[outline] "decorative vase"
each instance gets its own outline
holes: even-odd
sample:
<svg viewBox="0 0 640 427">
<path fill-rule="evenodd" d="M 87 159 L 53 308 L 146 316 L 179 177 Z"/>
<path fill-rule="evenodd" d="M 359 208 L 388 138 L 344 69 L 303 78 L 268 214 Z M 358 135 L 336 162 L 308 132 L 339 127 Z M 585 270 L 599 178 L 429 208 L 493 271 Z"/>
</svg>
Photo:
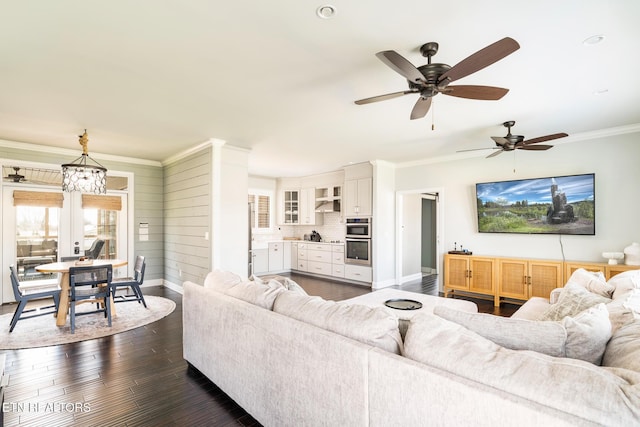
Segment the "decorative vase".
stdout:
<svg viewBox="0 0 640 427">
<path fill-rule="evenodd" d="M 640 243 L 634 242 L 624 249 L 625 259 L 625 264 L 630 265 L 640 265 Z"/>
</svg>

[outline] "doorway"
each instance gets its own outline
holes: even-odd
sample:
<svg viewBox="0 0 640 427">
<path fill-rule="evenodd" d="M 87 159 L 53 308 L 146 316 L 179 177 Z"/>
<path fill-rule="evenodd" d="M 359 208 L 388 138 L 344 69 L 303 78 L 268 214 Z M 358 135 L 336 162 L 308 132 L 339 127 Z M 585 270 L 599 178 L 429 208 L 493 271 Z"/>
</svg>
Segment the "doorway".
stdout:
<svg viewBox="0 0 640 427">
<path fill-rule="evenodd" d="M 414 190 L 397 193 L 396 202 L 397 234 L 396 251 L 397 255 L 396 282 L 400 285 L 409 282 L 422 280 L 423 276 L 438 274 L 439 289 L 441 289 L 441 252 L 440 243 L 442 239 L 442 209 L 443 189 L 434 189 Z"/>
<path fill-rule="evenodd" d="M 2 215 L 2 285 L 0 289 L 0 302 L 5 303 L 14 301 L 13 291 L 9 275 L 9 266 L 14 264 L 20 281 L 37 280 L 50 278 L 34 270 L 37 265 L 60 261 L 62 257 L 75 256 L 85 256 L 94 242 L 100 241 L 100 250 L 95 252 L 91 257 L 102 259 L 113 259 L 118 258 L 128 260 L 129 249 L 128 234 L 129 214 L 127 185 L 123 186 L 125 191 L 110 191 L 108 195 L 90 195 L 77 192 L 65 193 L 60 190 L 60 178 L 53 182 L 37 179 L 35 173 L 40 173 L 46 170 L 23 167 L 18 171 L 23 178 L 18 180 L 3 175 L 1 203 Z M 59 171 L 51 169 L 47 173 L 59 176 Z M 118 185 L 122 186 L 122 180 L 118 178 Z"/>
</svg>

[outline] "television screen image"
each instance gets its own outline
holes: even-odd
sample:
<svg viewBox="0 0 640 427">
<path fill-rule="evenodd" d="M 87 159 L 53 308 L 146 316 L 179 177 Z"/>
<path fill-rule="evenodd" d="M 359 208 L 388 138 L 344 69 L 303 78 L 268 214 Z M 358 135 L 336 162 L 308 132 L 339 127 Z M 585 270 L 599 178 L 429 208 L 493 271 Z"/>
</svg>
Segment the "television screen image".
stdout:
<svg viewBox="0 0 640 427">
<path fill-rule="evenodd" d="M 482 233 L 564 234 L 573 235 L 595 235 L 595 174 L 590 174 L 575 175 L 493 182 L 476 184 L 478 231 Z"/>
</svg>

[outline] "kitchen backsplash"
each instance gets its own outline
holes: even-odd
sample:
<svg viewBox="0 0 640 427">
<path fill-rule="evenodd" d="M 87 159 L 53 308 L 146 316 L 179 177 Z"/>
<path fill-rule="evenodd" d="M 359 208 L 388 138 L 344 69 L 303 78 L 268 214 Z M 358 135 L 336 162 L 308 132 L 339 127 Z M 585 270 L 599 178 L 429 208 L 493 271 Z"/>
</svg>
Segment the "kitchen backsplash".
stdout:
<svg viewBox="0 0 640 427">
<path fill-rule="evenodd" d="M 323 213 L 324 219 L 323 225 L 315 225 L 311 226 L 297 225 L 278 226 L 280 232 L 269 234 L 253 234 L 254 243 L 266 243 L 270 241 L 282 240 L 284 238 L 294 238 L 303 239 L 304 234 L 310 234 L 314 230 L 320 234 L 323 242 L 328 242 L 335 241 L 344 242 L 345 238 L 345 226 L 344 221 L 339 212 Z"/>
</svg>

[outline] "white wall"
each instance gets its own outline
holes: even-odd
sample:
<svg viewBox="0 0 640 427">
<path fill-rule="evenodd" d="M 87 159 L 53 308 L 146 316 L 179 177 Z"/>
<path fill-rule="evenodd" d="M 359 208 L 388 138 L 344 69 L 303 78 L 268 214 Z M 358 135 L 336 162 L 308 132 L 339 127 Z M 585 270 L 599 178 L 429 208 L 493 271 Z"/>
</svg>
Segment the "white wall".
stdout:
<svg viewBox="0 0 640 427">
<path fill-rule="evenodd" d="M 395 168 L 393 164 L 377 160 L 373 162 L 373 230 L 372 247 L 373 281 L 372 288 L 376 289 L 394 285 L 396 281 L 396 258 L 395 254 L 396 236 L 395 228 L 396 218 L 395 193 Z"/>
<path fill-rule="evenodd" d="M 640 211 L 640 145 L 637 141 L 640 135 L 636 133 L 555 145 L 551 150 L 536 152 L 517 151 L 487 159 L 482 157 L 449 162 L 408 167 L 399 167 L 396 171 L 396 190 L 401 191 L 441 186 L 443 193 L 441 200 L 444 223 L 442 239 L 442 253 L 452 249 L 455 241 L 479 255 L 525 257 L 562 260 L 563 256 L 559 235 L 528 235 L 477 233 L 475 200 L 475 183 L 482 182 L 589 173 L 595 173 L 596 183 L 596 236 L 561 236 L 565 260 L 574 260 L 604 262 L 601 253 L 605 251 L 620 251 L 631 242 L 640 240 L 640 221 L 638 215 Z"/>
<path fill-rule="evenodd" d="M 214 144 L 212 153 L 213 187 L 211 202 L 212 206 L 212 268 L 231 271 L 243 277 L 248 277 L 248 220 L 247 205 L 248 183 L 248 150 L 231 146 Z"/>
</svg>

